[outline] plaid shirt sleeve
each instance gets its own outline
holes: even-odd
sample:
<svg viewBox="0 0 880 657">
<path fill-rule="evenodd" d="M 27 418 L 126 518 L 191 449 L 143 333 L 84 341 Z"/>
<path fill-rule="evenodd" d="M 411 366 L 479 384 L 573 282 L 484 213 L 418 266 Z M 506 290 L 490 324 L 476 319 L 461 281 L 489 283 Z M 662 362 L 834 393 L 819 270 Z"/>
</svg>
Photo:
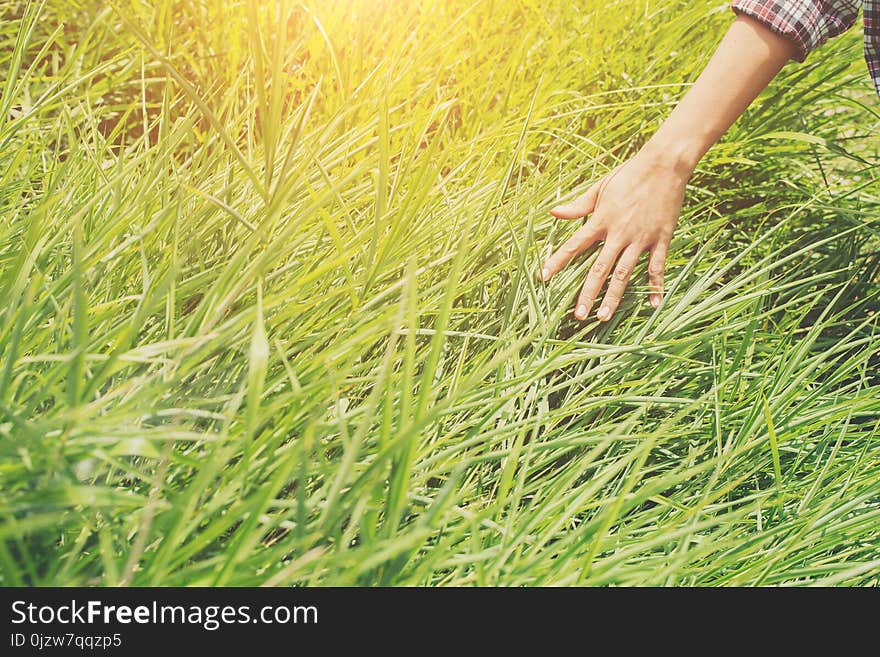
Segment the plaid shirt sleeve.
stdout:
<svg viewBox="0 0 880 657">
<path fill-rule="evenodd" d="M 880 0 L 865 0 L 864 4 L 865 48 L 865 56 L 868 67 L 878 93 L 880 93 Z"/>
<path fill-rule="evenodd" d="M 830 38 L 837 36 L 853 26 L 858 16 L 861 0 L 734 0 L 731 7 L 736 13 L 751 16 L 764 24 L 774 31 L 792 40 L 797 48 L 796 59 L 800 61 Z"/>
</svg>

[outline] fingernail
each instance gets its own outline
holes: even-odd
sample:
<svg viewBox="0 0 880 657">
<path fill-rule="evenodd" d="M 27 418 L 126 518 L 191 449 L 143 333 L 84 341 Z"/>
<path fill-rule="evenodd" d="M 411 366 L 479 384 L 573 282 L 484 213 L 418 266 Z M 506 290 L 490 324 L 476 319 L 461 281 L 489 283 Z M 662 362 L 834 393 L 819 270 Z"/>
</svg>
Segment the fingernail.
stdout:
<svg viewBox="0 0 880 657">
<path fill-rule="evenodd" d="M 597 314 L 597 318 L 602 321 L 605 321 L 609 319 L 611 314 L 610 308 L 606 306 L 602 306 Z"/>
<path fill-rule="evenodd" d="M 651 306 L 655 308 L 659 307 L 660 303 L 660 299 L 659 295 L 655 294 L 651 294 L 653 295 L 650 295 L 650 302 Z"/>
<path fill-rule="evenodd" d="M 543 281 L 547 281 L 549 277 L 549 269 L 545 268 L 544 267 L 541 271 L 541 277 Z"/>
<path fill-rule="evenodd" d="M 587 314 L 587 309 L 585 305 L 579 305 L 576 310 L 575 313 L 576 318 L 581 319 L 581 320 L 585 318 Z"/>
</svg>

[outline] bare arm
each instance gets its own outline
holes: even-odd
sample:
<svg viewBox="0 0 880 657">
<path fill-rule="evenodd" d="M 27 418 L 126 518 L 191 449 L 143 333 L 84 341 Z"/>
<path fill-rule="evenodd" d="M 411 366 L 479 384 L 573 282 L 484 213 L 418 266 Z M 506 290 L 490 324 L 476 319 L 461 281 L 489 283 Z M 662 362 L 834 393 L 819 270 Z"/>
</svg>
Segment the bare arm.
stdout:
<svg viewBox="0 0 880 657">
<path fill-rule="evenodd" d="M 608 275 L 613 274 L 597 316 L 600 321 L 608 321 L 617 307 L 642 252 L 650 251 L 648 274 L 651 288 L 650 301 L 655 308 L 660 304 L 667 249 L 678 221 L 687 182 L 703 155 L 726 131 L 776 75 L 795 51 L 794 43 L 748 16 L 738 16 L 722 40 L 710 61 L 686 95 L 655 134 L 636 155 L 591 187 L 585 194 L 570 202 L 553 208 L 551 212 L 556 218 L 571 219 L 592 215 L 543 265 L 540 277 L 547 282 L 575 257 L 598 242 L 604 243 L 587 276 L 575 307 L 575 318 L 586 319 Z"/>
</svg>

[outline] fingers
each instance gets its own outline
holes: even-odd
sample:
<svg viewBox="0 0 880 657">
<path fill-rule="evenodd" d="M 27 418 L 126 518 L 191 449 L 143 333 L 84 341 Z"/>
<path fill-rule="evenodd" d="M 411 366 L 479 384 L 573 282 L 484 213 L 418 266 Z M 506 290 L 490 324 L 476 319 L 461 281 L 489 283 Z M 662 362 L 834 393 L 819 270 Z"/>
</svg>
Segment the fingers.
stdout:
<svg viewBox="0 0 880 657">
<path fill-rule="evenodd" d="M 584 320 L 588 315 L 603 284 L 611 270 L 618 255 L 620 249 L 606 243 L 595 260 L 588 273 L 576 304 L 575 317 L 579 320 Z"/>
<path fill-rule="evenodd" d="M 557 206 L 551 209 L 550 213 L 557 218 L 564 219 L 575 219 L 583 217 L 593 212 L 595 208 L 601 187 L 601 183 L 595 183 L 588 191 L 572 201 Z"/>
<path fill-rule="evenodd" d="M 664 275 L 668 246 L 668 241 L 662 240 L 655 245 L 651 250 L 648 267 L 648 278 L 650 291 L 649 300 L 652 307 L 655 308 L 659 307 L 662 299 L 664 283 Z"/>
<path fill-rule="evenodd" d="M 592 246 L 600 237 L 598 230 L 592 222 L 588 222 L 580 227 L 544 264 L 541 271 L 541 279 L 546 282 L 565 267 L 575 256 Z"/>
<path fill-rule="evenodd" d="M 633 271 L 637 265 L 639 257 L 643 249 L 631 243 L 622 253 L 611 275 L 610 282 L 601 306 L 596 317 L 601 321 L 608 321 L 612 316 L 618 307 Z"/>
</svg>

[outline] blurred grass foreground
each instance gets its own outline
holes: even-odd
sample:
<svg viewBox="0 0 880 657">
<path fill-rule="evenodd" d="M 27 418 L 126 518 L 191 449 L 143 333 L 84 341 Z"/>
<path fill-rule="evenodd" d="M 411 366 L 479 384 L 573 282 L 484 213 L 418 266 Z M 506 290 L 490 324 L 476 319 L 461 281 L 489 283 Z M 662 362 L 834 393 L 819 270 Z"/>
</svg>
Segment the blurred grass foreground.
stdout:
<svg viewBox="0 0 880 657">
<path fill-rule="evenodd" d="M 671 249 L 668 295 L 657 312 L 648 306 L 643 259 L 621 309 L 610 324 L 576 323 L 569 312 L 589 257 L 546 286 L 534 278 L 538 263 L 575 228 L 545 211 L 634 153 L 659 124 L 704 64 L 733 15 L 719 0 L 571 1 L 505 0 L 201 0 L 29 1 L 0 1 L 0 363 L 0 585 L 634 585 L 877 584 L 880 580 L 880 238 L 878 164 L 880 108 L 862 61 L 859 30 L 831 42 L 803 65 L 792 64 L 700 165 Z"/>
</svg>

